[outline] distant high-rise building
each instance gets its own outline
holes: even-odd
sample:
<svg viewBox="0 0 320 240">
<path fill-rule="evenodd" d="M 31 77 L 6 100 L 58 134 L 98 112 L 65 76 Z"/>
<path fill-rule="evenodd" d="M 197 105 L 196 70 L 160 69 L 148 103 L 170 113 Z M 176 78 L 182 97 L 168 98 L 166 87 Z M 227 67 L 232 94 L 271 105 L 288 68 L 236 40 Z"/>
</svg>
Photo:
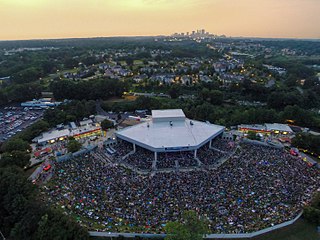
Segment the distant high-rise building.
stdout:
<svg viewBox="0 0 320 240">
<path fill-rule="evenodd" d="M 172 36 L 177 37 L 190 37 L 188 36 L 194 37 L 198 37 L 196 38 L 200 37 L 202 38 L 207 37 L 214 36 L 216 35 L 209 33 L 211 32 L 206 32 L 205 29 L 196 29 L 198 30 L 194 30 L 190 32 L 176 33 L 172 34 Z"/>
</svg>

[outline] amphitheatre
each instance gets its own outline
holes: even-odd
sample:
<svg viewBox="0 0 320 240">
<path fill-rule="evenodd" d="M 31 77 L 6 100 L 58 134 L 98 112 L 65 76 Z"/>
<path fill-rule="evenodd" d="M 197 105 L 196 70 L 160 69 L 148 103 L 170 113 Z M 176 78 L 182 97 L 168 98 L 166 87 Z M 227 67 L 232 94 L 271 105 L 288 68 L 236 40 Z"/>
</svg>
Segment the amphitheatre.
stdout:
<svg viewBox="0 0 320 240">
<path fill-rule="evenodd" d="M 310 202 L 314 194 L 320 187 L 319 169 L 309 166 L 299 158 L 291 155 L 284 149 L 246 143 L 225 133 L 225 127 L 205 122 L 200 122 L 186 118 L 182 110 L 153 110 L 151 120 L 117 131 L 115 141 L 76 158 L 54 163 L 52 179 L 43 187 L 46 200 L 51 204 L 64 209 L 66 213 L 77 217 L 78 221 L 89 229 L 109 232 L 164 233 L 164 228 L 169 221 L 178 221 L 185 210 L 194 210 L 208 221 L 211 233 L 235 234 L 255 232 L 293 219 L 299 215 L 305 205 Z"/>
</svg>

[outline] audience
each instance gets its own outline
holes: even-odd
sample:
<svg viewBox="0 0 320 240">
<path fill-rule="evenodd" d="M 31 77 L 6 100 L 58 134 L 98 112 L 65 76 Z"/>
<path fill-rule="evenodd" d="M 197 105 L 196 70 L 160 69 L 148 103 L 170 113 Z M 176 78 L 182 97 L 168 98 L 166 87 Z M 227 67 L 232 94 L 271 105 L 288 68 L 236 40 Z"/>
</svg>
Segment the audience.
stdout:
<svg viewBox="0 0 320 240">
<path fill-rule="evenodd" d="M 100 154 L 93 153 L 82 157 L 59 163 L 54 163 L 54 174 L 49 185 L 44 187 L 47 198 L 49 202 L 65 209 L 68 214 L 81 216 L 81 222 L 91 230 L 95 230 L 96 225 L 103 226 L 105 231 L 163 233 L 165 225 L 170 221 L 180 220 L 183 210 L 193 210 L 208 219 L 212 233 L 246 233 L 255 231 L 290 220 L 297 216 L 305 204 L 309 203 L 313 195 L 320 188 L 320 177 L 318 169 L 309 167 L 306 163 L 282 150 L 267 147 L 251 145 L 243 145 L 232 157 L 217 169 L 196 170 L 187 172 L 183 171 L 156 172 L 146 175 L 141 175 L 135 172 L 103 159 Z M 158 155 L 157 168 L 174 168 L 178 171 L 178 166 L 184 166 L 183 159 L 189 159 L 186 165 L 194 165 L 192 153 L 163 153 Z M 139 148 L 136 154 L 131 155 L 126 161 L 140 168 L 150 168 L 154 156 L 147 151 Z M 197 152 L 199 160 L 204 164 L 214 164 L 220 158 L 224 156 L 222 152 L 209 149 L 205 146 Z M 214 144 L 215 148 L 219 148 L 221 144 Z M 226 145 L 224 149 L 230 151 Z M 120 150 L 124 154 L 129 152 Z"/>
</svg>

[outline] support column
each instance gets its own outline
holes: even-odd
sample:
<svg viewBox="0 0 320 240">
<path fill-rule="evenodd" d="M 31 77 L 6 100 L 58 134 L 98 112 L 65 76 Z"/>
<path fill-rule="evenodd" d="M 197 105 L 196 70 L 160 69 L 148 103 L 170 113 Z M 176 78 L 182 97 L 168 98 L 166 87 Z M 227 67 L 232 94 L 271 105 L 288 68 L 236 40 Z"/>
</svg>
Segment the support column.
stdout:
<svg viewBox="0 0 320 240">
<path fill-rule="evenodd" d="M 212 138 L 209 143 L 209 148 L 213 147 L 212 146 Z"/>
<path fill-rule="evenodd" d="M 152 164 L 152 169 L 155 170 L 158 168 L 156 167 L 157 161 L 157 152 L 154 152 L 154 160 Z"/>
<path fill-rule="evenodd" d="M 198 149 L 194 150 L 194 158 L 197 158 L 197 150 Z"/>
<path fill-rule="evenodd" d="M 136 146 L 137 145 L 133 144 L 133 151 L 135 154 L 136 150 Z"/>
</svg>

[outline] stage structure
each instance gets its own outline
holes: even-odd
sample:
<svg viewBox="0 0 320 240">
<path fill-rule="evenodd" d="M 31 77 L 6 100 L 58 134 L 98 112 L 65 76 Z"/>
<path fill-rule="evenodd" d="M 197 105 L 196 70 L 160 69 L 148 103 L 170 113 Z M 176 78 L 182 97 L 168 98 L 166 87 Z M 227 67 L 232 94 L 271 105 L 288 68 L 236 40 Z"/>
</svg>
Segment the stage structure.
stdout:
<svg viewBox="0 0 320 240">
<path fill-rule="evenodd" d="M 133 152 L 136 152 L 136 145 L 154 152 L 155 161 L 157 159 L 157 154 L 163 152 L 193 151 L 195 159 L 197 156 L 197 150 L 208 142 L 210 147 L 213 139 L 223 134 L 225 127 L 207 122 L 202 122 L 186 118 L 184 112 L 180 109 L 171 109 L 167 110 L 153 110 L 151 120 L 144 122 L 140 124 L 122 129 L 115 133 L 118 140 L 123 140 L 133 144 Z"/>
</svg>

